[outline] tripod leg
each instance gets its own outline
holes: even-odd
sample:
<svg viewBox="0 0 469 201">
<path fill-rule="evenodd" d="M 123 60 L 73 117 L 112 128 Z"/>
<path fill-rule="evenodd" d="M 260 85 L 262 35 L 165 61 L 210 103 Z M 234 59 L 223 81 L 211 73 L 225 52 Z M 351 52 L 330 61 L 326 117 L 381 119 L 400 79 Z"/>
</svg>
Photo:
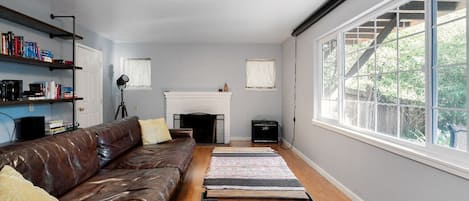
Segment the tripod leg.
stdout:
<svg viewBox="0 0 469 201">
<path fill-rule="evenodd" d="M 122 108 L 122 118 L 124 118 L 128 116 L 127 110 L 125 105 L 123 105 Z"/>
<path fill-rule="evenodd" d="M 122 105 L 119 105 L 116 111 L 114 118 L 116 120 L 118 116 L 119 112 L 119 110 L 120 110 Z"/>
</svg>

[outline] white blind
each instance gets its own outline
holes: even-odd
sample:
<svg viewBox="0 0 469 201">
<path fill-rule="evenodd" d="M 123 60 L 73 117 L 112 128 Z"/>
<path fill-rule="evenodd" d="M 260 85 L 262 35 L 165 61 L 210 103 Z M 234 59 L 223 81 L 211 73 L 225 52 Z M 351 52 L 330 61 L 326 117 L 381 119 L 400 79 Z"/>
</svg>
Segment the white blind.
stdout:
<svg viewBox="0 0 469 201">
<path fill-rule="evenodd" d="M 130 88 L 151 88 L 151 59 L 149 58 L 126 58 L 121 60 L 122 64 L 122 73 L 127 75 L 129 78 L 129 82 L 127 83 L 127 87 Z"/>
<path fill-rule="evenodd" d="M 246 76 L 247 74 L 246 83 L 246 88 L 265 88 L 270 89 L 275 88 L 275 79 L 276 75 L 275 68 L 275 62 L 272 60 L 247 60 L 246 65 Z"/>
</svg>

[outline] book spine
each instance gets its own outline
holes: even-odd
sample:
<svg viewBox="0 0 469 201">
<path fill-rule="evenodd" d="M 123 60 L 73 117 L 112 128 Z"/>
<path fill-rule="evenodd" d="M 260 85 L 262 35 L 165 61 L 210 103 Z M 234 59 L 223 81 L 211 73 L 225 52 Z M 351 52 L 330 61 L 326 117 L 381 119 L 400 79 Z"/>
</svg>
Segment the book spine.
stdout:
<svg viewBox="0 0 469 201">
<path fill-rule="evenodd" d="M 6 52 L 6 47 L 5 49 L 6 43 L 6 38 L 5 33 L 0 34 L 2 35 L 2 39 L 1 44 L 2 45 L 1 48 L 1 54 L 5 54 Z"/>
<path fill-rule="evenodd" d="M 13 54 L 14 56 L 18 56 L 19 54 L 19 50 L 18 52 L 19 46 L 19 37 L 17 36 L 15 36 L 13 42 Z"/>
<path fill-rule="evenodd" d="M 19 38 L 19 56 L 23 57 L 24 53 L 24 38 L 25 37 L 21 36 Z"/>
<path fill-rule="evenodd" d="M 61 97 L 61 86 L 62 85 L 58 84 L 56 86 L 56 99 L 60 99 Z"/>
<path fill-rule="evenodd" d="M 8 45 L 8 55 L 13 55 L 13 34 L 12 32 L 8 32 L 8 37 L 7 41 Z"/>
<path fill-rule="evenodd" d="M 40 49 L 39 46 L 35 41 L 35 58 L 39 60 L 42 60 L 40 53 Z"/>
</svg>

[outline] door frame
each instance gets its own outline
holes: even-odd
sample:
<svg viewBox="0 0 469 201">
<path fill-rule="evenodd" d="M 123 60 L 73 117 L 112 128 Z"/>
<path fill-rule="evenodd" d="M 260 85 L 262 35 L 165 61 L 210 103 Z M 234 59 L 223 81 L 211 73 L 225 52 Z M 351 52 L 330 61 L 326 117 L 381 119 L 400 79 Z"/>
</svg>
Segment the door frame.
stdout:
<svg viewBox="0 0 469 201">
<path fill-rule="evenodd" d="M 103 121 L 104 123 L 104 119 L 103 112 L 104 114 L 103 97 L 103 80 L 104 60 L 104 56 L 103 52 L 99 50 L 85 45 L 80 43 L 77 43 L 75 49 L 76 47 L 76 53 L 78 53 L 78 48 L 82 48 L 99 54 L 101 59 L 100 63 L 101 63 L 98 74 L 99 77 L 98 86 L 97 88 L 100 107 L 98 114 L 102 124 Z M 78 107 L 76 107 L 75 110 L 78 119 L 79 110 L 78 112 Z M 84 68 L 86 68 L 86 66 L 81 66 Z M 75 55 L 78 56 L 78 55 L 79 54 Z"/>
</svg>

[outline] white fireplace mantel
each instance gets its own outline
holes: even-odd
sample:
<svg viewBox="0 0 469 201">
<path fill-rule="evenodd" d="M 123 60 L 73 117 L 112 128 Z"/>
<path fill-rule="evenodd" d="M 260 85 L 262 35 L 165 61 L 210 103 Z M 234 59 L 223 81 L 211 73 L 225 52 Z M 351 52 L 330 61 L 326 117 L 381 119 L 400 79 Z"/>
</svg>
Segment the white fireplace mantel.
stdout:
<svg viewBox="0 0 469 201">
<path fill-rule="evenodd" d="M 164 92 L 165 97 L 166 101 L 166 121 L 169 128 L 174 128 L 174 114 L 185 114 L 201 112 L 211 114 L 224 114 L 224 143 L 227 144 L 230 142 L 230 112 L 231 92 L 186 92 L 176 91 L 174 92 Z"/>
</svg>

